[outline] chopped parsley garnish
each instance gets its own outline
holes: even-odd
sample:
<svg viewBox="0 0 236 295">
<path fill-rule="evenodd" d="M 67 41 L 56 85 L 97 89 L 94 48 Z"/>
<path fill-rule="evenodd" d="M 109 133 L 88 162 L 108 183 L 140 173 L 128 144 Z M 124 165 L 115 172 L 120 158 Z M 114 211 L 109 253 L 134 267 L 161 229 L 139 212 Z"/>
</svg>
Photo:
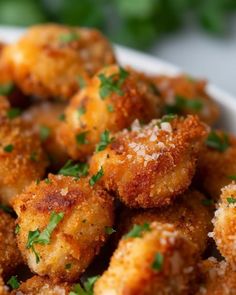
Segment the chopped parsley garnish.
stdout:
<svg viewBox="0 0 236 295">
<path fill-rule="evenodd" d="M 107 130 L 105 130 L 100 136 L 100 142 L 97 144 L 95 152 L 96 150 L 96 152 L 103 151 L 113 140 L 114 139 L 110 137 L 110 132 Z"/>
<path fill-rule="evenodd" d="M 65 269 L 68 270 L 72 268 L 72 264 L 70 263 L 69 263 L 65 265 Z"/>
<path fill-rule="evenodd" d="M 84 89 L 82 88 L 86 87 L 86 83 L 85 79 L 81 76 L 78 76 L 77 79 L 76 79 L 80 89 Z"/>
<path fill-rule="evenodd" d="M 84 113 L 85 115 L 86 109 L 84 107 L 81 107 L 77 109 L 78 118 L 80 118 Z"/>
<path fill-rule="evenodd" d="M 35 183 L 36 183 L 37 186 L 40 182 L 40 179 L 36 179 Z"/>
<path fill-rule="evenodd" d="M 113 105 L 109 104 L 108 106 L 107 104 L 107 108 L 108 112 L 112 113 L 113 111 L 114 113 L 114 109 Z"/>
<path fill-rule="evenodd" d="M 20 285 L 20 284 L 17 279 L 17 276 L 12 276 L 7 282 L 8 285 L 13 289 L 18 289 Z"/>
<path fill-rule="evenodd" d="M 99 171 L 94 175 L 90 178 L 89 182 L 90 186 L 94 186 L 96 183 L 97 182 L 99 181 L 104 174 L 103 167 L 101 167 Z"/>
<path fill-rule="evenodd" d="M 131 230 L 123 237 L 126 238 L 132 238 L 141 237 L 142 233 L 146 231 L 150 231 L 150 225 L 147 223 L 142 224 L 144 225 L 139 225 L 135 224 Z"/>
<path fill-rule="evenodd" d="M 15 228 L 15 234 L 18 234 L 20 231 L 20 227 L 18 223 Z"/>
<path fill-rule="evenodd" d="M 50 218 L 49 223 L 45 229 L 41 232 L 37 229 L 34 231 L 30 231 L 28 234 L 28 238 L 26 246 L 27 250 L 31 248 L 35 255 L 36 259 L 36 263 L 38 263 L 40 260 L 39 254 L 36 251 L 34 247 L 35 244 L 46 245 L 50 243 L 51 234 L 59 223 L 63 218 L 64 217 L 64 213 L 57 213 L 53 211 L 50 216 Z"/>
<path fill-rule="evenodd" d="M 88 132 L 86 131 L 84 132 L 82 132 L 76 135 L 76 140 L 77 144 L 81 145 L 89 143 L 88 142 L 86 138 Z"/>
<path fill-rule="evenodd" d="M 122 68 L 120 66 L 119 71 L 119 73 L 111 74 L 113 75 L 109 76 L 108 77 L 103 74 L 101 74 L 98 76 L 100 80 L 101 84 L 100 83 L 100 88 L 99 93 L 102 100 L 103 98 L 103 100 L 108 96 L 113 93 L 116 93 L 121 96 L 124 95 L 124 94 L 121 88 L 126 78 L 128 77 L 129 73 Z"/>
<path fill-rule="evenodd" d="M 224 134 L 218 135 L 215 131 L 211 131 L 209 134 L 207 139 L 206 142 L 205 142 L 208 147 L 215 149 L 221 152 L 223 152 L 230 146 L 229 143 L 229 139 L 227 135 L 228 134 L 222 133 Z"/>
<path fill-rule="evenodd" d="M 236 175 L 232 175 L 228 176 L 228 178 L 232 180 L 236 180 Z"/>
<path fill-rule="evenodd" d="M 68 32 L 70 33 L 61 34 L 59 37 L 59 41 L 62 43 L 69 43 L 79 40 L 80 38 L 79 34 L 75 32 Z"/>
<path fill-rule="evenodd" d="M 8 144 L 10 145 L 7 145 L 3 148 L 5 152 L 10 153 L 13 151 L 14 147 L 12 144 Z"/>
<path fill-rule="evenodd" d="M 40 126 L 39 131 L 40 138 L 42 142 L 46 141 L 50 135 L 51 131 L 49 127 L 45 126 Z"/>
<path fill-rule="evenodd" d="M 161 271 L 163 266 L 164 258 L 162 254 L 158 252 L 159 253 L 156 253 L 154 260 L 152 264 L 152 269 L 156 271 Z"/>
<path fill-rule="evenodd" d="M 78 178 L 82 176 L 86 176 L 88 173 L 88 164 L 86 163 L 75 163 L 74 165 L 72 160 L 68 160 L 64 166 L 59 170 L 58 174 L 60 174 L 66 176 L 70 176 Z"/>
<path fill-rule="evenodd" d="M 10 108 L 7 112 L 7 116 L 9 119 L 13 119 L 21 115 L 22 112 L 21 109 L 17 108 Z"/>
<path fill-rule="evenodd" d="M 63 121 L 65 121 L 65 114 L 63 113 L 58 116 L 58 120 Z"/>
<path fill-rule="evenodd" d="M 1 210 L 5 212 L 10 214 L 14 213 L 13 209 L 10 207 L 4 204 L 0 204 L 0 210 Z"/>
<path fill-rule="evenodd" d="M 38 155 L 36 151 L 33 151 L 30 155 L 30 159 L 31 161 L 36 162 L 38 161 Z"/>
<path fill-rule="evenodd" d="M 83 284 L 79 284 L 79 283 L 74 285 L 72 291 L 68 294 L 71 295 L 93 295 L 93 291 L 95 282 L 98 280 L 99 276 L 95 276 L 87 279 Z"/>
<path fill-rule="evenodd" d="M 14 84 L 12 82 L 8 82 L 10 83 L 2 84 L 0 86 L 0 95 L 5 95 L 3 96 L 7 95 L 10 95 L 14 89 Z"/>
<path fill-rule="evenodd" d="M 105 228 L 105 234 L 106 232 L 109 236 L 110 235 L 116 232 L 116 230 L 111 227 L 107 226 Z"/>
<path fill-rule="evenodd" d="M 214 204 L 214 201 L 212 199 L 204 198 L 206 199 L 202 199 L 201 203 L 205 206 L 210 206 Z"/>
<path fill-rule="evenodd" d="M 235 204 L 236 202 L 236 198 L 230 197 L 228 199 L 227 197 L 227 202 L 230 204 Z"/>
<path fill-rule="evenodd" d="M 43 181 L 47 184 L 50 184 L 51 182 L 52 181 L 48 178 L 47 178 Z"/>
<path fill-rule="evenodd" d="M 202 110 L 204 105 L 202 101 L 198 99 L 188 99 L 182 96 L 178 96 L 178 94 L 175 98 L 175 100 L 174 104 L 170 104 L 166 105 L 166 113 L 178 114 L 182 112 L 185 109 L 190 109 L 193 111 L 198 112 Z"/>
<path fill-rule="evenodd" d="M 161 123 L 166 122 L 171 122 L 175 117 L 176 119 L 176 115 L 174 114 L 166 114 L 168 115 L 164 115 L 161 119 Z"/>
<path fill-rule="evenodd" d="M 161 94 L 158 88 L 155 84 L 151 83 L 150 82 L 149 87 L 150 91 L 154 94 L 158 96 L 161 96 Z"/>
</svg>

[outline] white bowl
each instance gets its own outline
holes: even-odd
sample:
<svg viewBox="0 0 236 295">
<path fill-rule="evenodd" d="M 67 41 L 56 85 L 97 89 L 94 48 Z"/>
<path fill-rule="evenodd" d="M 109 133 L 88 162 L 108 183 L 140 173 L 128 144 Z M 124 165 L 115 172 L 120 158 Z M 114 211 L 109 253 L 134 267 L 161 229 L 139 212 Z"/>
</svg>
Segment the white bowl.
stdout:
<svg viewBox="0 0 236 295">
<path fill-rule="evenodd" d="M 139 70 L 152 74 L 164 74 L 175 75 L 181 72 L 181 69 L 180 69 L 174 65 L 164 61 L 152 56 L 145 54 L 139 52 L 122 46 L 114 45 L 115 49 L 119 62 L 123 65 L 129 65 Z M 236 98 L 224 91 L 220 89 L 215 85 L 209 84 L 207 89 L 209 94 L 212 96 L 219 105 L 221 109 L 221 117 L 218 125 L 225 129 L 236 134 Z M 0 41 L 10 42 L 14 42 L 21 36 L 25 29 L 10 27 L 0 27 Z M 227 73 L 225 73 L 225 77 L 227 80 Z"/>
</svg>

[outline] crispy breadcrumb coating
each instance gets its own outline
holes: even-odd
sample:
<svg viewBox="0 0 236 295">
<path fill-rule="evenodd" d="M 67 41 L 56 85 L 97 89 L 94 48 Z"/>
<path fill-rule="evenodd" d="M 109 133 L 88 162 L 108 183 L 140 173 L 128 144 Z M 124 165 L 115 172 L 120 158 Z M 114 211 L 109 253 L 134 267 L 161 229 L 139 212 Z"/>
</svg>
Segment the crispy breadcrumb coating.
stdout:
<svg viewBox="0 0 236 295">
<path fill-rule="evenodd" d="M 216 130 L 218 131 L 213 131 L 221 138 L 227 135 L 228 141 L 228 147 L 224 151 L 220 151 L 215 148 L 211 148 L 205 145 L 205 146 L 200 155 L 196 175 L 196 180 L 199 186 L 215 200 L 219 199 L 221 192 L 221 188 L 231 183 L 233 176 L 236 176 L 236 137 L 220 130 Z"/>
<path fill-rule="evenodd" d="M 115 62 L 114 54 L 110 44 L 102 34 L 96 30 L 85 28 L 75 28 L 67 26 L 52 24 L 45 24 L 32 27 L 27 31 L 19 41 L 3 50 L 3 56 L 10 65 L 11 70 L 14 80 L 19 87 L 25 94 L 38 96 L 44 98 L 54 98 L 69 99 L 79 88 L 78 78 L 86 80 L 93 75 L 104 66 Z"/>
<path fill-rule="evenodd" d="M 42 277 L 34 275 L 33 277 L 22 283 L 18 289 L 14 290 L 9 294 L 13 295 L 17 295 L 21 294 L 28 295 L 68 295 L 71 289 L 71 285 L 67 283 L 55 283 L 50 279 L 47 277 Z"/>
<path fill-rule="evenodd" d="M 197 114 L 201 120 L 210 125 L 212 125 L 216 122 L 219 117 L 219 108 L 212 98 L 208 95 L 206 90 L 207 82 L 203 80 L 196 80 L 185 75 L 180 75 L 172 77 L 163 75 L 160 75 L 153 78 L 154 83 L 161 94 L 166 106 L 164 111 L 181 114 L 182 115 L 193 114 Z"/>
<path fill-rule="evenodd" d="M 136 210 L 125 209 L 119 218 L 118 235 L 119 236 L 130 231 L 134 225 L 141 225 L 145 223 L 150 223 L 154 221 L 161 223 L 170 223 L 188 239 L 192 242 L 195 243 L 198 248 L 200 253 L 204 251 L 207 245 L 208 236 L 208 232 L 212 230 L 212 225 L 211 221 L 212 217 L 212 207 L 205 204 L 206 198 L 201 193 L 195 190 L 189 190 L 176 200 L 172 205 L 164 207 L 160 209 Z"/>
<path fill-rule="evenodd" d="M 201 263 L 200 268 L 202 275 L 202 282 L 196 295 L 236 295 L 236 272 L 230 266 L 227 262 L 223 261 L 219 262 L 213 257 L 209 258 Z"/>
<path fill-rule="evenodd" d="M 193 282 L 195 278 L 196 264 L 198 257 L 195 246 L 174 229 L 173 225 L 165 224 L 160 224 L 155 222 L 150 225 L 150 229 L 142 232 L 141 237 L 124 237 L 119 244 L 111 259 L 109 267 L 95 284 L 94 291 L 94 295 L 121 295 L 125 294 L 134 295 L 146 295 L 189 294 L 189 290 L 193 288 Z"/>
<path fill-rule="evenodd" d="M 83 159 L 92 154 L 96 145 L 100 140 L 101 134 L 106 130 L 113 133 L 129 127 L 134 120 L 137 119 L 144 123 L 148 123 L 151 119 L 160 117 L 160 99 L 152 89 L 152 85 L 150 79 L 141 74 L 129 69 L 125 70 L 115 65 L 105 68 L 96 75 L 89 81 L 87 86 L 82 91 L 77 93 L 72 99 L 65 113 L 66 117 L 64 122 L 61 123 L 61 127 L 58 133 L 58 136 L 61 143 L 67 150 L 68 154 L 75 159 Z M 86 142 L 82 143 L 78 142 L 77 137 L 80 134 L 86 134 Z"/>
<path fill-rule="evenodd" d="M 1 275 L 2 275 L 2 271 L 0 268 L 0 293 L 1 295 L 5 295 L 9 294 L 8 289 L 8 288 L 5 284 L 3 279 Z"/>
<path fill-rule="evenodd" d="M 141 127 L 140 125 L 134 124 L 131 131 L 125 130 L 117 135 L 115 139 L 102 151 L 94 154 L 91 159 L 90 174 L 95 175 L 101 168 L 104 174 L 101 178 L 99 182 L 103 184 L 109 191 L 113 191 L 119 196 L 120 200 L 130 207 L 139 207 L 146 208 L 163 206 L 172 202 L 175 196 L 179 195 L 188 188 L 190 184 L 195 171 L 196 163 L 202 145 L 207 133 L 206 126 L 200 122 L 197 116 L 188 116 L 186 119 L 174 117 L 170 122 L 166 122 L 167 118 L 160 120 L 154 120 L 148 125 Z"/>
<path fill-rule="evenodd" d="M 98 254 L 107 237 L 106 228 L 112 226 L 113 222 L 113 198 L 100 188 L 91 188 L 87 178 L 78 180 L 76 178 L 59 175 L 49 175 L 49 178 L 39 183 L 33 184 L 26 189 L 24 193 L 15 198 L 14 203 L 14 208 L 18 216 L 18 223 L 21 229 L 18 235 L 18 245 L 26 262 L 32 271 L 40 275 L 47 275 L 55 280 L 62 281 L 75 281 L 85 270 L 96 254 Z M 26 248 L 29 232 L 37 229 L 41 232 L 45 229 L 50 222 L 50 217 L 53 212 L 64 216 L 53 232 L 50 239 L 49 244 L 34 243 L 34 248 Z M 34 250 L 38 253 L 39 259 L 38 264 Z M 67 268 L 68 263 L 71 267 Z"/>
<path fill-rule="evenodd" d="M 217 247 L 224 258 L 235 268 L 236 266 L 236 206 L 236 186 L 235 182 L 232 183 L 222 189 L 222 194 L 221 194 L 219 206 L 215 213 L 215 216 L 213 220 L 214 230 L 212 235 L 216 243 Z"/>
<path fill-rule="evenodd" d="M 56 134 L 58 128 L 61 121 L 64 117 L 64 112 L 65 106 L 64 104 L 56 103 L 44 102 L 39 104 L 34 105 L 23 113 L 23 119 L 31 124 L 34 130 L 41 135 L 43 148 L 44 148 L 49 156 L 50 161 L 51 165 L 51 168 L 58 169 L 65 163 L 68 158 L 66 153 L 62 147 L 58 143 Z M 44 136 L 43 132 L 46 132 Z"/>
</svg>

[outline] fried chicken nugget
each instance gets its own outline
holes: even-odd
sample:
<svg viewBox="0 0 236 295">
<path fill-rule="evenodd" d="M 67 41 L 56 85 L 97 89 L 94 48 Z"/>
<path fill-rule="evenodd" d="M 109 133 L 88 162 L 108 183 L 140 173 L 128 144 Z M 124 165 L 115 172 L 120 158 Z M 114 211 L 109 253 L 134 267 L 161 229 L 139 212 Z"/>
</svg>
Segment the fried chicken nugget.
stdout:
<svg viewBox="0 0 236 295">
<path fill-rule="evenodd" d="M 153 80 L 157 88 L 160 92 L 162 96 L 166 106 L 164 111 L 168 113 L 175 113 L 183 115 L 192 114 L 197 114 L 203 122 L 212 125 L 216 122 L 219 117 L 219 108 L 212 98 L 207 94 L 206 86 L 207 82 L 203 80 L 196 80 L 189 77 L 185 75 L 180 75 L 172 77 L 163 75 L 155 76 Z"/>
<path fill-rule="evenodd" d="M 200 254 L 204 251 L 207 245 L 208 234 L 212 229 L 211 219 L 213 214 L 211 209 L 205 201 L 208 200 L 201 193 L 195 190 L 186 192 L 171 205 L 160 209 L 138 210 L 133 210 L 127 209 L 123 211 L 119 219 L 118 234 L 119 236 L 119 231 L 124 234 L 131 230 L 134 225 L 141 225 L 145 223 L 150 223 L 155 221 L 159 223 L 169 223 L 171 224 L 188 239 L 198 247 Z"/>
<path fill-rule="evenodd" d="M 1 295 L 5 295 L 9 294 L 8 289 L 8 288 L 5 284 L 3 279 L 1 275 L 2 274 L 2 270 L 0 268 L 0 293 Z"/>
<path fill-rule="evenodd" d="M 17 295 L 21 294 L 28 295 L 68 295 L 71 289 L 71 286 L 67 283 L 55 283 L 47 277 L 33 276 L 33 277 L 27 280 L 26 282 L 22 283 L 18 289 L 14 290 L 9 294 L 13 295 Z"/>
<path fill-rule="evenodd" d="M 32 271 L 40 275 L 47 275 L 51 278 L 60 281 L 73 281 L 79 278 L 79 275 L 83 273 L 96 254 L 98 254 L 107 237 L 106 227 L 112 226 L 113 222 L 113 198 L 100 188 L 92 188 L 89 184 L 87 178 L 77 180 L 76 178 L 59 175 L 49 175 L 49 178 L 37 184 L 33 184 L 26 189 L 24 193 L 15 198 L 14 203 L 14 208 L 18 216 L 18 223 L 20 227 L 20 231 L 17 237 L 19 249 L 21 250 L 23 257 Z M 47 236 L 47 242 L 43 241 L 46 234 Z M 51 232 L 46 233 L 47 229 Z"/>
<path fill-rule="evenodd" d="M 111 46 L 104 36 L 96 30 L 85 28 L 74 28 L 67 26 L 52 24 L 45 24 L 36 26 L 30 28 L 20 40 L 3 51 L 3 55 L 9 64 L 15 81 L 25 94 L 38 96 L 44 98 L 59 98 L 67 100 L 76 92 L 79 87 L 78 79 L 87 79 L 93 75 L 104 66 L 115 62 L 114 54 Z"/>
<path fill-rule="evenodd" d="M 236 137 L 220 130 L 217 130 L 210 133 L 207 141 L 205 146 L 200 155 L 196 175 L 196 180 L 199 186 L 215 200 L 219 199 L 222 188 L 230 183 L 232 179 L 236 179 Z"/>
<path fill-rule="evenodd" d="M 214 230 L 212 235 L 216 243 L 217 247 L 224 258 L 235 268 L 236 266 L 236 224 L 236 210 L 235 206 L 236 202 L 236 186 L 235 181 L 222 189 L 222 194 L 221 194 L 219 206 L 215 213 L 215 216 L 213 220 Z"/>
<path fill-rule="evenodd" d="M 227 262 L 223 261 L 219 262 L 213 257 L 211 257 L 201 263 L 200 269 L 202 273 L 203 279 L 199 291 L 195 295 L 236 295 L 236 272 L 230 266 Z"/>
<path fill-rule="evenodd" d="M 11 108 L 7 110 L 7 106 L 5 104 L 5 111 L 0 111 L 0 186 L 0 201 L 6 204 L 10 204 L 12 199 L 16 194 L 21 193 L 23 189 L 33 181 L 44 176 L 45 170 L 48 162 L 42 149 L 40 140 L 37 134 L 34 133 L 29 126 L 24 123 L 20 118 L 13 118 L 14 113 Z"/>
<path fill-rule="evenodd" d="M 195 269 L 198 258 L 196 251 L 195 245 L 186 239 L 169 224 L 161 224 L 153 222 L 141 232 L 137 235 L 129 236 L 125 236 L 120 242 L 111 259 L 108 270 L 99 278 L 95 284 L 94 291 L 94 295 L 121 295 L 125 294 L 134 295 L 162 295 L 189 294 L 189 290 L 193 288 L 193 284 L 195 277 Z"/>
<path fill-rule="evenodd" d="M 68 154 L 73 158 L 82 160 L 93 153 L 95 146 L 100 140 L 101 136 L 105 130 L 113 133 L 129 127 L 134 120 L 138 119 L 147 124 L 151 119 L 160 117 L 160 99 L 152 89 L 152 85 L 150 79 L 141 74 L 129 69 L 125 70 L 115 65 L 113 65 L 105 68 L 92 78 L 86 87 L 72 98 L 69 105 L 66 110 L 65 115 L 66 115 L 65 122 L 62 122 L 61 127 L 58 133 L 59 140 L 63 146 L 67 149 Z"/>
<path fill-rule="evenodd" d="M 43 147 L 46 151 L 49 157 L 51 164 L 51 168 L 55 169 L 59 169 L 65 163 L 68 158 L 66 153 L 62 147 L 58 143 L 56 134 L 60 123 L 60 121 L 64 119 L 64 114 L 65 104 L 56 103 L 44 102 L 40 104 L 37 104 L 26 110 L 23 114 L 22 118 L 33 126 L 33 130 L 35 130 L 40 135 Z"/>
<path fill-rule="evenodd" d="M 148 125 L 142 127 L 135 125 L 132 131 L 125 130 L 117 135 L 115 139 L 102 151 L 94 154 L 91 159 L 90 170 L 90 175 L 103 174 L 99 182 L 105 186 L 108 190 L 116 193 L 122 202 L 123 202 L 129 207 L 139 207 L 146 208 L 163 206 L 172 202 L 175 196 L 179 195 L 188 188 L 190 184 L 195 171 L 196 161 L 201 147 L 207 133 L 205 125 L 200 122 L 197 116 L 188 116 L 187 118 L 165 117 L 161 120 L 154 120 Z"/>
</svg>

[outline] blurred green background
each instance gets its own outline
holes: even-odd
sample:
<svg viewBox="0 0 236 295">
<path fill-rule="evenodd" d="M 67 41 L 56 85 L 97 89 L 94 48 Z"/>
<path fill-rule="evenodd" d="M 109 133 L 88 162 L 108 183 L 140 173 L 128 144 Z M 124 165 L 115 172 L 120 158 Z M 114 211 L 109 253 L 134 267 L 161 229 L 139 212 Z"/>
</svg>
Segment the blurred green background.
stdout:
<svg viewBox="0 0 236 295">
<path fill-rule="evenodd" d="M 50 22 L 58 22 L 73 25 L 96 27 L 103 31 L 112 41 L 122 44 L 141 49 L 146 49 L 164 35 L 174 32 L 183 27 L 188 25 L 187 19 L 198 23 L 200 27 L 212 34 L 223 36 L 227 35 L 230 30 L 229 21 L 236 11 L 236 0 L 0 0 L 0 24 L 7 25 L 27 26 L 37 23 Z"/>
</svg>

